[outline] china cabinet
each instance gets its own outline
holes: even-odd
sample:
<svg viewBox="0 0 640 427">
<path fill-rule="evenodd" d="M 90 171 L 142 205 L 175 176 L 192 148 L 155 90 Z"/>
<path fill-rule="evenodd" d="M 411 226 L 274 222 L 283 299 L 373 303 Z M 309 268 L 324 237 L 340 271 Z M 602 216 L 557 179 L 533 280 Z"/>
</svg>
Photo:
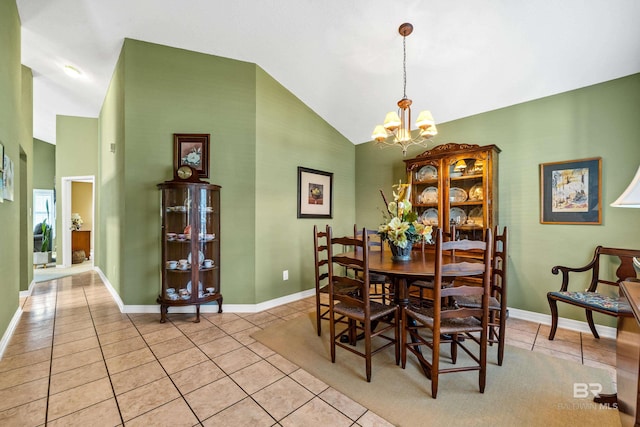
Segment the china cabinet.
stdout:
<svg viewBox="0 0 640 427">
<path fill-rule="evenodd" d="M 187 166 L 183 166 L 176 171 L 173 180 L 158 184 L 161 194 L 161 289 L 157 301 L 161 307 L 161 323 L 165 322 L 169 307 L 196 305 L 196 318 L 195 322 L 199 322 L 200 305 L 217 301 L 218 312 L 222 312 L 223 299 L 220 287 L 220 187 L 201 181 L 193 169 Z"/>
<path fill-rule="evenodd" d="M 484 238 L 484 230 L 497 224 L 498 214 L 498 155 L 501 150 L 495 145 L 482 146 L 469 144 L 446 143 L 426 151 L 412 159 L 405 160 L 408 181 L 411 185 L 411 195 L 414 209 L 424 223 L 443 228 L 444 232 L 449 232 L 451 225 L 455 224 L 456 233 L 460 239 L 480 240 Z"/>
</svg>

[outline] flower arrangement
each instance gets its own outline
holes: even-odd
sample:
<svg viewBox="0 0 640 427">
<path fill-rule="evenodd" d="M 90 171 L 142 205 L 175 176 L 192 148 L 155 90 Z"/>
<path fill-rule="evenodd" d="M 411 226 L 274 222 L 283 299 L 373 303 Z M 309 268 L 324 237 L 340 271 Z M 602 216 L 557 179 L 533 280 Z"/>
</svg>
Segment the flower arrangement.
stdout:
<svg viewBox="0 0 640 427">
<path fill-rule="evenodd" d="M 404 249 L 413 244 L 422 241 L 431 242 L 432 226 L 424 224 L 418 220 L 418 215 L 412 211 L 412 205 L 410 201 L 410 195 L 411 187 L 407 184 L 403 184 L 400 180 L 399 184 L 392 186 L 398 190 L 393 192 L 394 198 L 393 202 L 388 203 L 387 208 L 388 213 L 384 215 L 386 222 L 379 227 L 378 233 L 383 241 L 387 240 L 396 247 Z"/>
<path fill-rule="evenodd" d="M 81 217 L 78 213 L 72 213 L 71 220 L 72 224 L 70 229 L 76 231 L 80 230 L 81 227 L 83 223 L 83 221 Z"/>
<path fill-rule="evenodd" d="M 200 166 L 201 158 L 201 148 L 199 147 L 194 147 L 184 156 L 183 156 L 181 160 L 183 164 L 186 164 L 190 166 L 196 167 Z"/>
</svg>

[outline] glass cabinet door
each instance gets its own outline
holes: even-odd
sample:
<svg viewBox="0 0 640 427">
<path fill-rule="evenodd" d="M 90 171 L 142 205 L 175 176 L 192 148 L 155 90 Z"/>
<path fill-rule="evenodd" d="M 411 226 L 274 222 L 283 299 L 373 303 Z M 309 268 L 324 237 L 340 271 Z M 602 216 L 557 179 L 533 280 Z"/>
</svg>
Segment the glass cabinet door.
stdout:
<svg viewBox="0 0 640 427">
<path fill-rule="evenodd" d="M 192 261 L 191 256 L 191 203 L 193 195 L 191 187 L 179 187 L 177 188 L 169 188 L 163 191 L 163 201 L 164 217 L 162 238 L 163 242 L 163 259 L 165 263 L 165 277 L 163 281 L 163 298 L 172 301 L 191 301 L 193 290 L 191 286 Z"/>
</svg>

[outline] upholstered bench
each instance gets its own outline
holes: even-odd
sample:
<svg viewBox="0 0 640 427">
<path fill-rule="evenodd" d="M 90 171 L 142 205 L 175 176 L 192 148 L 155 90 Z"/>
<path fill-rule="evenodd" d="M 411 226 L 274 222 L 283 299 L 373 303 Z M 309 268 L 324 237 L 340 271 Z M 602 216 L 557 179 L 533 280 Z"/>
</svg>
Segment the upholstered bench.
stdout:
<svg viewBox="0 0 640 427">
<path fill-rule="evenodd" d="M 552 322 L 549 340 L 553 340 L 556 332 L 558 320 L 558 314 L 557 301 L 584 308 L 589 326 L 595 338 L 599 338 L 593 319 L 593 312 L 596 312 L 616 317 L 633 315 L 626 299 L 619 297 L 619 293 L 614 296 L 598 293 L 598 284 L 618 287 L 619 283 L 628 278 L 636 278 L 637 274 L 634 268 L 634 258 L 640 257 L 640 250 L 598 247 L 595 250 L 594 257 L 587 265 L 577 268 L 558 266 L 552 268 L 552 274 L 562 273 L 562 282 L 560 291 L 548 292 L 547 296 L 552 316 Z M 606 280 L 600 277 L 600 262 L 603 255 L 616 258 L 619 265 L 616 271 L 617 281 Z M 589 286 L 585 291 L 568 291 L 570 272 L 572 278 L 578 273 L 592 274 Z"/>
</svg>

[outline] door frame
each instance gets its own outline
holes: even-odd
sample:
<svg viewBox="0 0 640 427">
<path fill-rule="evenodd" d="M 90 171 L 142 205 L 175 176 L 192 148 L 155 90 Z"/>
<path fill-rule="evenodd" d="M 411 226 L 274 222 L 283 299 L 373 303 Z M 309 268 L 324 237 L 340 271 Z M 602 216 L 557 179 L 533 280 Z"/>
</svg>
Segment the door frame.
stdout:
<svg viewBox="0 0 640 427">
<path fill-rule="evenodd" d="M 92 215 L 95 223 L 95 175 L 89 175 L 87 176 L 77 176 L 61 177 L 61 196 L 60 200 L 61 212 L 61 224 L 59 228 L 59 232 L 61 237 L 61 251 L 57 252 L 57 260 L 62 260 L 61 267 L 72 267 L 71 234 L 70 226 L 66 227 L 63 224 L 71 224 L 72 186 L 72 182 L 86 182 L 92 184 Z M 91 247 L 93 248 L 94 233 L 91 233 Z M 93 253 L 90 258 L 93 260 Z M 62 256 L 60 258 L 60 252 Z"/>
</svg>

